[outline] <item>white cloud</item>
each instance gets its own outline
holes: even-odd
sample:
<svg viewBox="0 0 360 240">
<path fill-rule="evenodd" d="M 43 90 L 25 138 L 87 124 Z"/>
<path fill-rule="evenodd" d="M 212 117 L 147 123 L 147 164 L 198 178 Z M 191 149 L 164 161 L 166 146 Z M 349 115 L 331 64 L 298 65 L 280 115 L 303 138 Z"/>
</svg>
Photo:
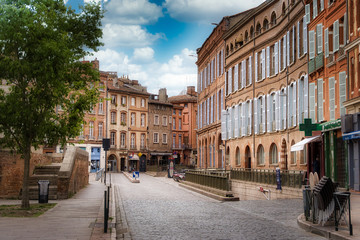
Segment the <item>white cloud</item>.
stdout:
<svg viewBox="0 0 360 240">
<path fill-rule="evenodd" d="M 138 25 L 129 25 L 123 26 L 125 25 L 111 24 L 109 23 L 104 26 L 103 31 L 103 42 L 107 48 L 112 48 L 121 46 L 130 47 L 143 47 L 151 45 L 156 40 L 161 38 L 165 38 L 163 34 L 160 33 L 154 34 L 149 33 Z"/>
<path fill-rule="evenodd" d="M 136 48 L 134 51 L 132 59 L 132 62 L 141 63 L 150 63 L 154 61 L 154 51 L 153 49 L 149 47 L 144 47 L 146 48 Z"/>
<path fill-rule="evenodd" d="M 107 2 L 105 6 L 106 11 L 104 20 L 105 24 L 110 22 L 125 25 L 123 24 L 138 25 L 154 24 L 158 19 L 163 16 L 162 11 L 162 7 L 150 2 L 146 0 L 112 0 Z"/>
<path fill-rule="evenodd" d="M 257 6 L 265 1 L 262 0 L 241 0 L 243 1 L 235 0 L 228 0 L 224 1 L 214 0 L 185 0 L 181 1 L 177 0 L 166 0 L 163 5 L 167 10 L 171 17 L 183 22 L 194 22 L 209 23 L 213 22 L 217 23 L 225 16 L 233 15 L 251 8 Z"/>
</svg>

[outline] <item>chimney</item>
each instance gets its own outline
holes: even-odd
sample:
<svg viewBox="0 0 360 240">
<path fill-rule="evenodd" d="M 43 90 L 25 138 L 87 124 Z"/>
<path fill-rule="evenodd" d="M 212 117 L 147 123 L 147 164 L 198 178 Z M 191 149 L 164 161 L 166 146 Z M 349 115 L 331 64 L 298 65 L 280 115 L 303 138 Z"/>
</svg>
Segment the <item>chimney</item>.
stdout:
<svg viewBox="0 0 360 240">
<path fill-rule="evenodd" d="M 168 98 L 167 96 L 167 92 L 166 88 L 162 88 L 160 89 L 159 90 L 159 101 L 163 102 L 167 102 Z"/>
<path fill-rule="evenodd" d="M 196 86 L 188 86 L 187 89 L 187 95 L 194 96 L 196 96 L 195 87 Z"/>
<path fill-rule="evenodd" d="M 96 57 L 95 60 L 92 61 L 91 63 L 92 63 L 94 68 L 98 70 L 99 70 L 99 59 L 98 61 Z"/>
</svg>

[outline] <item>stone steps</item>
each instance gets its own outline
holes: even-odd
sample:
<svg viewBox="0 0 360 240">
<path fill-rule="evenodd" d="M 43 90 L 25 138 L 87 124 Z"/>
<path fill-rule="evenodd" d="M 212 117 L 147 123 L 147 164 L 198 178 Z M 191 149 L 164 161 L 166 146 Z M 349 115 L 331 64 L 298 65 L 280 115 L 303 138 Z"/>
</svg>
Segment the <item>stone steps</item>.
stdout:
<svg viewBox="0 0 360 240">
<path fill-rule="evenodd" d="M 59 164 L 51 164 L 53 165 L 39 166 L 35 167 L 33 174 L 29 179 L 29 196 L 31 200 L 38 200 L 39 191 L 38 182 L 40 180 L 48 180 L 49 182 L 49 192 L 48 199 L 51 200 L 55 200 L 57 199 L 57 195 L 58 189 L 57 190 L 58 179 L 58 175 L 61 165 Z"/>
<path fill-rule="evenodd" d="M 36 175 L 52 174 L 57 175 L 59 171 L 61 166 L 57 164 L 51 164 L 53 165 L 39 166 L 35 167 L 33 174 Z"/>
</svg>

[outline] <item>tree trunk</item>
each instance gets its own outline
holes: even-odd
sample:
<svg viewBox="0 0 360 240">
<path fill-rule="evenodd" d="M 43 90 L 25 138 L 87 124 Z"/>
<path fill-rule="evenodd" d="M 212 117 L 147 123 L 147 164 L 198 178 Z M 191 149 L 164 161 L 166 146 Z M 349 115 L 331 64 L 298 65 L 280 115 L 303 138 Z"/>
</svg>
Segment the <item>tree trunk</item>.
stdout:
<svg viewBox="0 0 360 240">
<path fill-rule="evenodd" d="M 29 173 L 30 167 L 31 149 L 31 145 L 28 145 L 24 151 L 24 173 L 23 178 L 22 197 L 22 208 L 28 209 L 30 208 L 29 197 Z"/>
</svg>

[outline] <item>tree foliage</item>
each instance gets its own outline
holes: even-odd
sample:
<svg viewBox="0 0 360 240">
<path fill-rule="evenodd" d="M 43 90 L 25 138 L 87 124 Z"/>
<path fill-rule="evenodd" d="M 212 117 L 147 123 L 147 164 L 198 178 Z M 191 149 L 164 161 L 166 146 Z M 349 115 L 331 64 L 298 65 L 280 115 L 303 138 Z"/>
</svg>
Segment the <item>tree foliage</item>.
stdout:
<svg viewBox="0 0 360 240">
<path fill-rule="evenodd" d="M 63 0 L 0 0 L 0 79 L 9 88 L 6 92 L 0 89 L 0 145 L 13 149 L 22 155 L 25 161 L 24 173 L 24 185 L 27 181 L 26 175 L 28 175 L 31 147 L 38 147 L 44 145 L 65 144 L 68 139 L 79 134 L 84 115 L 98 99 L 98 92 L 96 86 L 99 79 L 99 72 L 89 63 L 82 63 L 81 59 L 89 55 L 91 51 L 95 51 L 103 44 L 98 40 L 102 37 L 101 22 L 103 13 L 99 5 L 93 3 L 84 5 L 78 12 L 64 5 Z M 23 206 L 28 207 L 29 205 L 24 198 L 28 197 L 28 187 L 23 185 Z M 58 112 L 59 105 L 63 111 Z"/>
</svg>

